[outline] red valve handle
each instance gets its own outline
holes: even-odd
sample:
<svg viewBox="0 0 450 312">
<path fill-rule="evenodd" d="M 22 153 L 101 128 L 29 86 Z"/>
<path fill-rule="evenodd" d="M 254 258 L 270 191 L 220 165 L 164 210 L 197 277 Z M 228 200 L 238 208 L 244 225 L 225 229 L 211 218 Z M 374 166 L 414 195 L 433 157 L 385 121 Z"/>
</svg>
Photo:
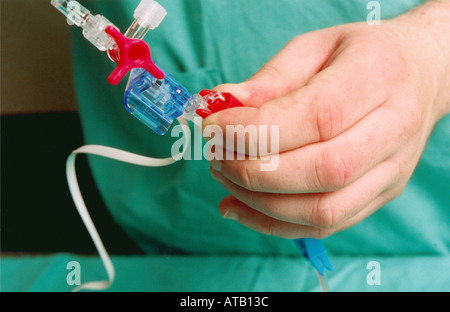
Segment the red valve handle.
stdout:
<svg viewBox="0 0 450 312">
<path fill-rule="evenodd" d="M 115 40 L 117 47 L 118 48 L 110 51 L 113 59 L 118 60 L 118 66 L 108 78 L 108 82 L 113 85 L 117 85 L 125 76 L 130 70 L 137 68 L 142 68 L 146 70 L 157 79 L 164 79 L 165 75 L 153 62 L 149 46 L 144 41 L 137 39 L 131 39 L 124 36 L 115 27 L 109 26 L 104 31 Z M 234 96 L 229 93 L 222 93 L 208 90 L 204 90 L 199 93 L 206 101 L 209 110 L 199 109 L 196 111 L 199 116 L 206 118 L 214 113 L 230 108 L 244 106 Z"/>
<path fill-rule="evenodd" d="M 137 39 L 131 39 L 124 36 L 115 27 L 109 26 L 104 31 L 113 38 L 117 44 L 118 50 L 120 56 L 117 68 L 113 72 L 108 78 L 108 82 L 113 85 L 118 85 L 128 72 L 136 68 L 142 68 L 146 70 L 157 79 L 164 79 L 165 75 L 153 62 L 149 46 L 144 41 Z"/>
<path fill-rule="evenodd" d="M 207 90 L 203 90 L 198 94 L 204 98 L 210 111 L 203 109 L 199 109 L 195 112 L 204 119 L 215 113 L 229 108 L 237 107 L 241 107 L 244 105 L 240 101 L 236 99 L 233 95 L 229 93 L 225 93 Z"/>
</svg>

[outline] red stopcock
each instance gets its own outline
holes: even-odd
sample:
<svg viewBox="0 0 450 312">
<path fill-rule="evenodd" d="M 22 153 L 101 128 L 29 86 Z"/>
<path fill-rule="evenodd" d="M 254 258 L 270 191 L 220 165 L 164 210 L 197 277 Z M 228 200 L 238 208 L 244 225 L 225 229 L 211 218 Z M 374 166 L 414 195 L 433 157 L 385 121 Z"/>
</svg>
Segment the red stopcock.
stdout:
<svg viewBox="0 0 450 312">
<path fill-rule="evenodd" d="M 215 113 L 229 108 L 237 107 L 241 107 L 244 105 L 240 101 L 235 98 L 232 94 L 215 91 L 207 90 L 202 90 L 199 94 L 206 102 L 209 110 L 199 109 L 195 112 L 202 118 L 206 118 Z"/>
<path fill-rule="evenodd" d="M 165 75 L 163 71 L 158 68 L 154 63 L 152 59 L 150 49 L 147 43 L 139 39 L 130 39 L 121 34 L 115 27 L 110 26 L 105 28 L 105 32 L 113 38 L 116 43 L 117 47 L 115 58 L 118 62 L 118 66 L 108 78 L 108 82 L 113 85 L 118 85 L 128 72 L 136 68 L 142 68 L 146 70 L 157 79 L 164 79 Z"/>
<path fill-rule="evenodd" d="M 125 37 L 118 29 L 112 26 L 105 27 L 105 32 L 114 39 L 116 46 L 109 51 L 111 58 L 118 63 L 117 67 L 108 78 L 108 82 L 113 85 L 117 85 L 125 76 L 128 72 L 136 68 L 143 68 L 156 78 L 161 80 L 165 78 L 165 73 L 156 66 L 152 59 L 150 49 L 147 43 L 139 39 L 133 39 Z M 206 102 L 207 109 L 198 109 L 196 112 L 200 117 L 205 118 L 217 112 L 230 108 L 243 106 L 234 96 L 229 93 L 224 93 L 216 91 L 206 90 L 202 90 L 199 94 Z"/>
</svg>

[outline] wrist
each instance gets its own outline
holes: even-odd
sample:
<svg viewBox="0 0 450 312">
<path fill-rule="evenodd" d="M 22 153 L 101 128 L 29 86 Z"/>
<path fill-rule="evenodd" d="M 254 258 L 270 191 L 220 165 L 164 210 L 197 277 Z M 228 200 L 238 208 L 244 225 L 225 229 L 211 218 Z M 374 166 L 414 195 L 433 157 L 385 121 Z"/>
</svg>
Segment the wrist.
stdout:
<svg viewBox="0 0 450 312">
<path fill-rule="evenodd" d="M 438 119 L 450 113 L 450 0 L 431 0 L 417 8 L 395 19 L 407 33 L 407 37 L 411 44 L 409 47 L 417 56 L 417 61 L 423 63 L 424 71 L 429 73 L 427 78 L 431 81 L 434 87 L 436 111 Z"/>
</svg>

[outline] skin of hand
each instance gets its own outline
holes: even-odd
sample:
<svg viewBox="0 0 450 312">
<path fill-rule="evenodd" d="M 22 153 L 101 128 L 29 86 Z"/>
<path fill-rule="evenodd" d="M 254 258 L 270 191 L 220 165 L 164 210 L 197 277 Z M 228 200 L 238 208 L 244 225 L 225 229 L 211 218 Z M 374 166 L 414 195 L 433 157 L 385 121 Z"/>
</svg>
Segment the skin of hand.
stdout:
<svg viewBox="0 0 450 312">
<path fill-rule="evenodd" d="M 212 176 L 232 194 L 221 201 L 218 209 L 224 218 L 231 219 L 262 233 L 287 238 L 313 237 L 323 238 L 355 225 L 401 194 L 417 166 L 428 139 L 437 121 L 450 112 L 450 1 L 431 1 L 395 19 L 380 22 L 380 26 L 371 26 L 366 23 L 347 24 L 302 35 L 293 39 L 257 73 L 244 83 L 219 85 L 216 90 L 231 93 L 246 106 L 227 110 L 209 116 L 203 123 L 204 128 L 212 125 L 221 127 L 225 133 L 227 125 L 279 125 L 279 167 L 273 171 L 260 171 L 260 160 L 210 160 Z"/>
</svg>

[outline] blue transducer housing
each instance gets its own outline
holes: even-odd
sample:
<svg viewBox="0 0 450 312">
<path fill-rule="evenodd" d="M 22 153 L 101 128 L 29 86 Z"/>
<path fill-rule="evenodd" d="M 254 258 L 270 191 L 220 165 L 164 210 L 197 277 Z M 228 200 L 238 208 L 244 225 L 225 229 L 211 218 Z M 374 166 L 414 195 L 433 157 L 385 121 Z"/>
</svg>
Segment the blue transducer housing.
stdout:
<svg viewBox="0 0 450 312">
<path fill-rule="evenodd" d="M 158 134 L 163 135 L 168 131 L 174 120 L 183 115 L 188 105 L 192 103 L 193 95 L 183 86 L 179 83 L 169 74 L 164 71 L 165 77 L 161 80 L 154 77 L 144 69 L 136 69 L 131 72 L 131 76 L 125 94 L 125 106 L 128 111 Z"/>
</svg>

